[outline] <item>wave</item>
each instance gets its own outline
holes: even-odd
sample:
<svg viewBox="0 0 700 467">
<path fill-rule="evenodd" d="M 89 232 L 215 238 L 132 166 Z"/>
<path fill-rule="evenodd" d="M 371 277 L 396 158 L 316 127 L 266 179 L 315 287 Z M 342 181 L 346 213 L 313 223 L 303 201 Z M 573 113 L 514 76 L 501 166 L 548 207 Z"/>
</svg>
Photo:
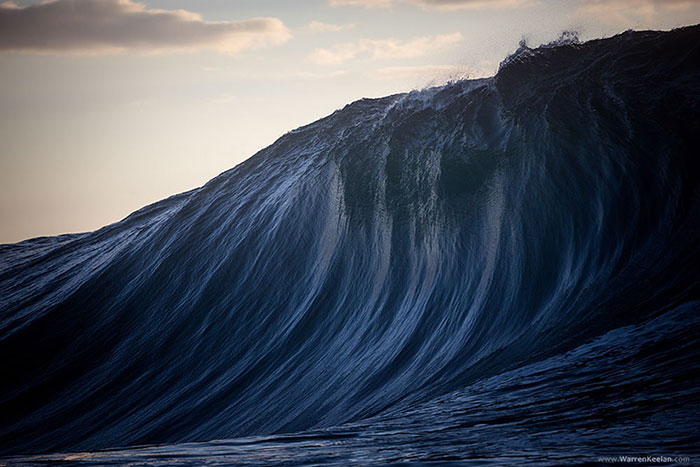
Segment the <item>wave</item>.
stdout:
<svg viewBox="0 0 700 467">
<path fill-rule="evenodd" d="M 627 32 L 612 38 L 581 43 L 571 39 L 534 49 L 523 46 L 503 63 L 497 76 L 353 103 L 327 117 L 289 133 L 248 160 L 197 189 L 145 207 L 120 222 L 90 233 L 35 239 L 0 247 L 0 361 L 4 361 L 0 389 L 0 450 L 4 455 L 97 450 L 111 447 L 242 438 L 279 442 L 282 433 L 339 433 L 351 426 L 377 447 L 367 434 L 379 426 L 406 431 L 394 445 L 400 457 L 368 457 L 374 461 L 409 459 L 404 452 L 411 445 L 428 461 L 440 446 L 467 447 L 503 433 L 513 434 L 491 456 L 517 451 L 519 436 L 545 433 L 544 418 L 552 422 L 549 447 L 571 443 L 576 421 L 595 420 L 601 430 L 629 427 L 630 417 L 654 421 L 657 446 L 694 454 L 690 414 L 699 414 L 697 314 L 700 301 L 700 25 L 667 32 Z M 647 393 L 636 399 L 622 379 L 628 370 Z M 425 427 L 442 425 L 450 436 L 425 443 Z M 357 434 L 348 442 L 323 441 L 358 451 Z M 580 431 L 577 444 L 602 448 Z M 651 438 L 642 436 L 626 445 L 633 451 Z M 513 409 L 528 397 L 539 402 Z M 479 429 L 479 421 L 501 430 Z M 437 410 L 445 399 L 450 412 Z"/>
</svg>

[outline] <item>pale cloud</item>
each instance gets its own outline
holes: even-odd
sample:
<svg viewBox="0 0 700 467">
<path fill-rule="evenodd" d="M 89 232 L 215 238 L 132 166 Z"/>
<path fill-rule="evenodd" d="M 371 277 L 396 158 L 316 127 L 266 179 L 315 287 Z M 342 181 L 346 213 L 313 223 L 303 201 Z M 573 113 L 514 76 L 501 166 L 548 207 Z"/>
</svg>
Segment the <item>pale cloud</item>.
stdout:
<svg viewBox="0 0 700 467">
<path fill-rule="evenodd" d="M 345 24 L 337 24 L 327 23 L 319 21 L 311 21 L 305 25 L 303 29 L 306 31 L 315 33 L 328 32 L 338 32 L 347 30 L 354 29 L 356 25 L 351 23 Z"/>
<path fill-rule="evenodd" d="M 429 79 L 444 82 L 472 77 L 468 68 L 461 66 L 404 66 L 386 67 L 375 70 L 368 73 L 369 76 L 375 79 L 386 80 L 391 80 L 413 78 Z"/>
<path fill-rule="evenodd" d="M 465 79 L 477 79 L 489 77 L 494 75 L 497 67 L 490 63 L 483 62 L 474 66 L 431 65 L 423 66 L 404 66 L 386 67 L 371 71 L 367 73 L 367 77 L 377 80 L 412 82 L 414 85 L 419 84 L 426 86 L 436 86 Z"/>
<path fill-rule="evenodd" d="M 226 53 L 234 53 L 246 49 L 268 46 L 282 43 L 292 37 L 285 25 L 278 18 L 257 18 L 241 21 L 204 21 L 199 14 L 184 10 L 150 9 L 143 4 L 132 0 L 51 0 L 39 4 L 23 7 L 11 2 L 0 3 L 0 51 L 43 53 L 101 54 L 126 52 L 149 53 L 211 49 Z"/>
<path fill-rule="evenodd" d="M 433 8 L 443 10 L 469 10 L 492 9 L 519 8 L 530 6 L 537 4 L 536 0 L 408 0 L 409 2 L 424 8 Z"/>
<path fill-rule="evenodd" d="M 330 5 L 335 7 L 344 6 L 355 6 L 367 8 L 387 8 L 391 6 L 394 0 L 329 0 Z"/>
<path fill-rule="evenodd" d="M 216 98 L 210 99 L 209 103 L 217 105 L 227 105 L 235 103 L 239 101 L 239 96 L 229 93 L 221 93 Z"/>
<path fill-rule="evenodd" d="M 405 40 L 393 39 L 374 40 L 368 39 L 338 44 L 325 48 L 320 48 L 313 51 L 306 59 L 310 62 L 325 65 L 333 65 L 342 63 L 359 56 L 367 56 L 374 60 L 412 58 L 423 56 L 431 52 L 448 47 L 463 40 L 461 33 L 454 33 L 441 35 L 417 37 Z"/>
<path fill-rule="evenodd" d="M 613 1 L 605 0 L 580 0 L 579 5 L 579 11 L 598 20 L 615 23 L 624 27 L 640 27 L 642 23 L 647 23 L 652 22 L 655 16 L 663 12 L 685 10 L 695 7 L 700 7 L 700 0 L 617 0 Z"/>
<path fill-rule="evenodd" d="M 451 10 L 472 10 L 487 9 L 510 8 L 519 8 L 534 5 L 538 3 L 536 0 L 329 0 L 330 6 L 357 6 L 367 8 L 388 8 L 398 4 L 405 3 L 412 4 L 426 9 Z"/>
<path fill-rule="evenodd" d="M 639 8 L 644 9 L 677 10 L 687 9 L 694 6 L 700 6 L 700 0 L 617 0 L 613 1 L 607 0 L 581 0 L 580 5 L 582 10 L 602 12 L 629 9 L 635 9 Z"/>
<path fill-rule="evenodd" d="M 347 70 L 337 70 L 327 73 L 300 72 L 295 73 L 293 77 L 295 78 L 307 80 L 323 80 L 335 78 L 347 75 Z"/>
</svg>

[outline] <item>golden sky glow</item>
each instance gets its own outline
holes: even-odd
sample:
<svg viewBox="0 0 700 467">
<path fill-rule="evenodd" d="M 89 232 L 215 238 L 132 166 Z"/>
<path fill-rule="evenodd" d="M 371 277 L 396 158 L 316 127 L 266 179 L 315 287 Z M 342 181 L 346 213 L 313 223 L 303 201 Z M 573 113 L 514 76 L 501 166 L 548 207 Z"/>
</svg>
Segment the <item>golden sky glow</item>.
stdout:
<svg viewBox="0 0 700 467">
<path fill-rule="evenodd" d="M 576 30 L 582 40 L 607 36 L 629 29 L 667 29 L 700 21 L 700 2 L 688 0 L 494 0 L 319 0 L 315 1 L 201 0 L 55 0 L 3 2 L 0 6 L 0 244 L 38 236 L 90 230 L 117 221 L 146 204 L 195 187 L 246 159 L 287 131 L 321 117 L 360 97 L 375 97 L 465 77 L 480 77 L 494 73 L 498 64 L 524 38 L 532 45 L 553 40 L 564 30 Z"/>
</svg>

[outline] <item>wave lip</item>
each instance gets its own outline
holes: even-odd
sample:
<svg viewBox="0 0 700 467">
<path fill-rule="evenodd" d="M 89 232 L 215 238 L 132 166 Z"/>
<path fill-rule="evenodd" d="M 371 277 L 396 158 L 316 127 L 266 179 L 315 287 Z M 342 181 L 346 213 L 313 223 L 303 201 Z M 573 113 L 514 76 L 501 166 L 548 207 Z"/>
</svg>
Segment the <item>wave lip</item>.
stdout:
<svg viewBox="0 0 700 467">
<path fill-rule="evenodd" d="M 636 453 L 651 448 L 650 438 L 674 452 L 696 454 L 689 413 L 698 413 L 696 319 L 700 256 L 698 162 L 695 153 L 700 144 L 700 26 L 665 32 L 633 32 L 586 43 L 572 41 L 519 52 L 503 64 L 496 76 L 350 104 L 326 118 L 293 131 L 247 161 L 201 187 L 148 206 L 120 222 L 91 233 L 37 239 L 0 247 L 0 361 L 7 362 L 0 391 L 0 451 L 6 455 L 85 451 L 97 463 L 122 454 L 93 452 L 111 447 L 166 443 L 168 447 L 128 452 L 136 456 L 160 456 L 162 448 L 176 457 L 218 452 L 248 462 L 273 443 L 272 455 L 286 456 L 299 447 L 338 462 L 349 459 L 348 449 L 367 453 L 366 461 L 411 460 L 407 447 L 415 445 L 417 460 L 458 458 L 531 459 L 548 443 L 562 462 L 577 443 L 584 457 L 609 451 L 601 434 Z M 635 441 L 622 441 L 622 429 L 641 432 Z M 175 443 L 239 438 L 187 447 Z M 645 390 L 623 381 L 628 371 Z M 487 439 L 499 436 L 505 440 L 500 449 Z"/>
</svg>

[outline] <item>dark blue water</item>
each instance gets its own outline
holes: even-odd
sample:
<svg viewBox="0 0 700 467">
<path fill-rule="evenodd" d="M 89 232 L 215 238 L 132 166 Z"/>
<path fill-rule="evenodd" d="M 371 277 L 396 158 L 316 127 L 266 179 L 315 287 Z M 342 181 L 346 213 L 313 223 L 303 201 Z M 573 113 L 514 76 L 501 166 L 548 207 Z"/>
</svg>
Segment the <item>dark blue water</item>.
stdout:
<svg viewBox="0 0 700 467">
<path fill-rule="evenodd" d="M 97 232 L 36 239 L 0 247 L 0 451 L 6 462 L 299 464 L 461 461 L 479 464 L 600 462 L 606 456 L 665 456 L 676 461 L 698 462 L 700 451 L 700 26 L 667 32 L 633 32 L 583 44 L 570 40 L 533 49 L 523 46 L 503 63 L 495 77 L 354 103 L 317 122 L 292 131 L 245 162 L 195 190 L 165 199 Z"/>
</svg>

